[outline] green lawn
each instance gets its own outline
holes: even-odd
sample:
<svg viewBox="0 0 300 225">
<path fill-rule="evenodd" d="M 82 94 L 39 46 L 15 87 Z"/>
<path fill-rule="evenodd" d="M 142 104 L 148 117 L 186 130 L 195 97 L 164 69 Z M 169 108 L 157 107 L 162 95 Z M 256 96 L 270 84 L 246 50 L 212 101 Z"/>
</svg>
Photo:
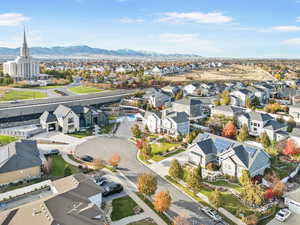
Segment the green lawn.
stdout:
<svg viewBox="0 0 300 225">
<path fill-rule="evenodd" d="M 75 86 L 77 87 L 72 87 L 68 89 L 70 91 L 77 94 L 86 94 L 93 93 L 102 92 L 103 90 L 104 89 L 95 88 L 97 87 L 81 86 Z"/>
<path fill-rule="evenodd" d="M 128 224 L 126 225 L 158 225 L 154 222 L 150 222 L 145 220 L 147 219 L 135 222 Z"/>
<path fill-rule="evenodd" d="M 5 145 L 12 142 L 16 141 L 18 139 L 16 137 L 10 136 L 0 135 L 0 145 Z"/>
<path fill-rule="evenodd" d="M 242 188 L 241 186 L 237 184 L 233 184 L 225 181 L 216 181 L 214 182 L 208 182 L 206 183 L 210 183 L 217 186 L 221 186 L 228 187 L 234 189 L 239 192 L 240 192 Z"/>
<path fill-rule="evenodd" d="M 42 98 L 46 98 L 47 96 L 47 94 L 42 92 L 36 91 L 21 91 L 11 90 L 4 94 L 4 96 L 0 97 L 0 101 L 4 101 L 21 100 L 29 99 Z"/>
<path fill-rule="evenodd" d="M 153 155 L 151 159 L 157 162 L 161 161 L 167 158 L 175 155 L 180 153 L 184 151 L 183 149 L 179 149 L 174 152 L 167 154 L 164 156 L 157 155 Z"/>
<path fill-rule="evenodd" d="M 66 162 L 64 160 L 61 155 L 54 155 L 56 156 L 51 156 L 52 160 L 52 168 L 51 173 L 50 175 L 55 178 L 64 177 L 64 169 L 68 166 L 69 166 L 73 174 L 78 172 L 78 168 L 69 164 Z"/>
<path fill-rule="evenodd" d="M 163 142 L 159 143 L 151 144 L 152 149 L 152 153 L 154 154 L 163 153 L 170 149 L 174 147 L 176 147 L 180 145 L 179 143 L 174 143 Z"/>
<path fill-rule="evenodd" d="M 34 87 L 37 89 L 51 89 L 63 87 L 65 85 L 50 85 L 46 86 Z"/>
<path fill-rule="evenodd" d="M 90 128 L 89 130 L 83 131 L 79 131 L 74 133 L 68 134 L 68 135 L 78 138 L 82 138 L 90 136 L 94 135 L 93 134 L 93 132 Z"/>
<path fill-rule="evenodd" d="M 134 209 L 137 205 L 135 201 L 133 200 L 128 196 L 123 196 L 125 197 L 118 198 L 113 200 L 112 203 L 113 211 L 112 209 L 111 217 L 112 221 L 116 221 L 126 217 L 133 216 L 134 214 Z"/>
</svg>

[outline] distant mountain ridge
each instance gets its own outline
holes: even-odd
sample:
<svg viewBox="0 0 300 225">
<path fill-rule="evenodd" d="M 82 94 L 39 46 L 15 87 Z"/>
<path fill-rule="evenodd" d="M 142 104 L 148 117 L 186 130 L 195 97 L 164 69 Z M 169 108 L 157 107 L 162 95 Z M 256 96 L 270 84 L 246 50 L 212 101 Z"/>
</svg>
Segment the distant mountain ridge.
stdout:
<svg viewBox="0 0 300 225">
<path fill-rule="evenodd" d="M 84 46 L 73 46 L 63 47 L 59 46 L 51 47 L 34 47 L 30 48 L 30 53 L 33 55 L 64 55 L 68 56 L 75 55 L 98 55 L 119 56 L 195 56 L 195 57 L 200 55 L 190 54 L 163 54 L 152 52 L 143 51 L 139 51 L 128 49 L 110 50 L 98 48 L 95 48 L 83 45 Z M 19 55 L 20 49 L 21 48 L 12 48 L 0 47 L 0 55 Z"/>
</svg>

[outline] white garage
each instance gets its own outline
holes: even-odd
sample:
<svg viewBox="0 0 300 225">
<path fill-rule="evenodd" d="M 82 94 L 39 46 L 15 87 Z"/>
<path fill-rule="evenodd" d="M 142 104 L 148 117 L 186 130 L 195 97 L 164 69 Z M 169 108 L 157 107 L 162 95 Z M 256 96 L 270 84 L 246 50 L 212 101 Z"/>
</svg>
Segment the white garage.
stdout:
<svg viewBox="0 0 300 225">
<path fill-rule="evenodd" d="M 299 188 L 294 191 L 286 193 L 284 197 L 285 201 L 285 205 L 293 212 L 299 215 L 300 215 L 300 188 Z"/>
</svg>

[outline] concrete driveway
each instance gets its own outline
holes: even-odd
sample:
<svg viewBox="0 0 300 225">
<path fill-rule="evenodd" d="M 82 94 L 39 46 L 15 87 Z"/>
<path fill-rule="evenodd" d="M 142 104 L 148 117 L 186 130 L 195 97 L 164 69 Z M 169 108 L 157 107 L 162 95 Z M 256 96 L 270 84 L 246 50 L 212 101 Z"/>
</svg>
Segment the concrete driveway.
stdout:
<svg viewBox="0 0 300 225">
<path fill-rule="evenodd" d="M 137 178 L 141 173 L 150 173 L 156 175 L 154 172 L 145 166 L 136 159 L 136 150 L 135 145 L 130 142 L 125 138 L 121 137 L 96 137 L 91 139 L 90 139 L 83 143 L 78 145 L 75 151 L 78 156 L 81 156 L 85 154 L 93 156 L 95 158 L 99 158 L 104 160 L 108 160 L 114 153 L 120 154 L 121 160 L 119 167 L 120 173 L 124 175 L 130 182 L 136 184 Z M 188 196 L 163 179 L 157 175 L 158 185 L 158 191 L 167 190 L 169 191 L 172 198 L 173 203 L 168 213 L 172 218 L 176 217 L 177 215 L 182 214 L 187 215 L 191 224 L 203 224 L 207 225 L 214 224 L 200 209 L 199 204 L 190 199 Z"/>
</svg>

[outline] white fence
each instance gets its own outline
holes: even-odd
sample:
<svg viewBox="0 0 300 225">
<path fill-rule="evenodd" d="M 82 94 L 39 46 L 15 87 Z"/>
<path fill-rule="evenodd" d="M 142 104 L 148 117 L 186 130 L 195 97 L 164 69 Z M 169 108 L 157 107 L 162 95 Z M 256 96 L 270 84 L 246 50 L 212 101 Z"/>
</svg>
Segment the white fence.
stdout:
<svg viewBox="0 0 300 225">
<path fill-rule="evenodd" d="M 29 193 L 35 190 L 41 189 L 43 187 L 48 186 L 52 189 L 50 190 L 54 193 L 57 193 L 57 191 L 53 185 L 51 180 L 47 180 L 45 181 L 28 186 L 14 190 L 0 194 L 0 201 L 2 201 L 6 199 L 12 198 L 25 194 Z"/>
</svg>

